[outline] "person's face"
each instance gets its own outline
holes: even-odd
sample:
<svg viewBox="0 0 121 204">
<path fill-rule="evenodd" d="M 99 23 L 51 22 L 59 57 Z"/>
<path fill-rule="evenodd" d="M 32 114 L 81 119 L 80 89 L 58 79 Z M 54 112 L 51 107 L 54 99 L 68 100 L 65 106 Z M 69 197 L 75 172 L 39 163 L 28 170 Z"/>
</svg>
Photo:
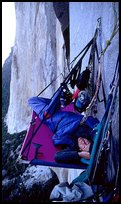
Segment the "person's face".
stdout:
<svg viewBox="0 0 121 204">
<path fill-rule="evenodd" d="M 91 143 L 88 139 L 80 137 L 78 139 L 78 143 L 79 149 L 83 151 L 87 151 L 88 153 L 90 146 Z"/>
</svg>

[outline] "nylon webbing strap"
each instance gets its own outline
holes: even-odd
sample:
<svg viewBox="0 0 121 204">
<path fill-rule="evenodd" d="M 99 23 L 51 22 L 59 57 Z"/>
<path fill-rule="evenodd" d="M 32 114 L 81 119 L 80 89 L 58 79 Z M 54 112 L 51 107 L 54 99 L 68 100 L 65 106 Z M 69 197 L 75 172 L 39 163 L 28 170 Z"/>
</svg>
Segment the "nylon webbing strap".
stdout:
<svg viewBox="0 0 121 204">
<path fill-rule="evenodd" d="M 78 70 L 79 67 L 81 67 L 79 66 L 81 64 L 82 60 L 86 54 L 90 47 L 92 45 L 93 39 L 85 47 L 74 60 L 76 60 L 78 58 L 78 56 L 80 56 L 82 54 L 82 52 L 84 52 L 84 54 L 81 57 L 77 63 L 72 69 L 69 74 L 65 79 L 64 82 L 67 83 L 69 81 L 72 74 L 74 74 Z M 85 50 L 85 53 L 84 50 Z M 86 50 L 85 49 L 86 49 Z M 73 61 L 72 61 L 73 62 Z"/>
<path fill-rule="evenodd" d="M 37 96 L 41 95 L 53 82 L 57 80 L 58 77 L 62 75 L 64 79 L 64 77 L 62 73 L 54 79 L 41 91 Z"/>
<path fill-rule="evenodd" d="M 93 39 L 90 40 L 90 41 L 82 50 L 74 59 L 70 64 L 70 65 L 84 52 L 84 53 L 80 59 L 72 70 L 73 71 L 70 71 L 69 75 L 65 78 L 64 82 L 66 83 L 70 78 L 71 75 L 76 72 L 79 64 L 79 62 L 80 64 L 82 60 L 90 47 L 93 41 Z M 56 79 L 61 75 L 62 75 L 64 79 L 64 77 L 62 73 L 54 79 L 40 92 L 37 96 L 41 95 L 55 80 L 56 82 Z M 85 50 L 85 52 L 83 51 Z"/>
<path fill-rule="evenodd" d="M 93 37 L 89 42 L 81 51 L 73 60 L 70 64 L 71 65 L 83 52 L 86 48 L 90 47 L 90 45 L 91 45 L 93 41 Z"/>
<path fill-rule="evenodd" d="M 103 102 L 104 100 L 104 105 L 106 108 L 106 96 L 103 82 L 102 78 L 101 76 L 102 87 L 103 99 L 100 99 L 99 96 L 99 91 L 97 95 L 98 102 Z"/>
<path fill-rule="evenodd" d="M 102 124 L 101 123 L 102 127 L 101 125 L 102 130 L 101 131 L 101 135 L 99 135 L 103 138 L 101 139 L 104 139 L 106 132 L 109 130 L 112 119 L 113 113 L 114 115 L 115 107 L 114 109 L 116 99 L 117 91 L 119 84 L 119 76 L 117 76 L 117 80 L 115 85 L 112 86 L 109 94 L 109 97 L 107 105 L 106 111 L 101 122 Z M 98 159 L 100 158 L 100 154 L 102 147 L 103 144 L 101 142 L 101 145 L 98 151 L 96 162 L 96 163 L 93 173 L 94 171 L 92 178 L 92 182 L 94 179 L 97 167 L 99 162 Z M 118 70 L 116 67 L 117 72 Z M 117 67 L 117 65 L 115 66 Z M 115 75 L 116 77 L 116 74 Z"/>
</svg>

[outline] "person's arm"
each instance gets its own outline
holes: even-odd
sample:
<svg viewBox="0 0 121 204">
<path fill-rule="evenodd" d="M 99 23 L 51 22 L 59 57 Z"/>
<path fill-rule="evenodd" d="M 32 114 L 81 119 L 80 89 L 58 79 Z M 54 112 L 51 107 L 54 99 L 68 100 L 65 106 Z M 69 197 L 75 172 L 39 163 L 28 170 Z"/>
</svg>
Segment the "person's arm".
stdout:
<svg viewBox="0 0 121 204">
<path fill-rule="evenodd" d="M 85 151 L 80 151 L 82 152 L 78 152 L 78 155 L 83 158 L 88 159 L 90 159 L 90 153 Z"/>
</svg>

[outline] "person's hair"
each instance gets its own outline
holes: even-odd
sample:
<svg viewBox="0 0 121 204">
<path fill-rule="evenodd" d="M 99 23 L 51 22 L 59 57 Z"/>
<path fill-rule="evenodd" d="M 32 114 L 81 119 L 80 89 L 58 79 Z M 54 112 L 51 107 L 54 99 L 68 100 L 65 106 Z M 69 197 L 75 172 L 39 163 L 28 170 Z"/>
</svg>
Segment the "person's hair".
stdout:
<svg viewBox="0 0 121 204">
<path fill-rule="evenodd" d="M 93 141 L 91 140 L 90 139 L 90 143 L 89 152 L 91 153 L 93 145 Z"/>
</svg>

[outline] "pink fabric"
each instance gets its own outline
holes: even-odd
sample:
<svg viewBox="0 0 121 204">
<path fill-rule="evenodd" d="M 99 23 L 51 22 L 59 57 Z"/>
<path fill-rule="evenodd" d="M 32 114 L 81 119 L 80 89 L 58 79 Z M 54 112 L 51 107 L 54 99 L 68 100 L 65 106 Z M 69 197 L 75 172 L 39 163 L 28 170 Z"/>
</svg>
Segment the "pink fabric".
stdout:
<svg viewBox="0 0 121 204">
<path fill-rule="evenodd" d="M 60 146 L 56 147 L 54 145 L 52 139 L 53 132 L 48 128 L 48 126 L 43 123 L 40 127 L 36 134 L 32 139 L 32 140 L 23 153 L 22 152 L 28 143 L 31 138 L 33 133 L 37 128 L 41 122 L 40 118 L 35 114 L 37 113 L 33 112 L 32 119 L 33 122 L 35 119 L 35 123 L 32 125 L 31 123 L 30 125 L 20 152 L 20 155 L 24 156 L 22 157 L 27 157 L 27 160 L 31 161 L 31 160 L 35 159 L 35 157 L 36 156 L 37 156 L 36 158 L 42 160 L 44 161 L 55 162 L 54 157 L 54 156 L 56 152 L 61 150 L 61 148 Z M 61 108 L 61 111 L 69 111 L 74 112 L 74 106 L 72 102 L 71 104 L 70 104 L 63 108 Z M 37 155 L 36 154 L 36 144 L 40 144 Z"/>
<path fill-rule="evenodd" d="M 53 132 L 44 124 L 42 124 L 39 130 L 34 137 L 31 143 L 31 144 L 28 156 L 28 160 L 30 160 L 30 161 L 35 158 L 35 151 L 36 151 L 34 143 L 37 144 L 43 145 L 41 146 L 40 147 L 38 153 L 38 157 L 36 158 L 46 161 L 53 162 L 54 160 L 54 156 L 57 151 L 59 151 L 59 146 L 58 148 L 54 146 L 51 137 L 52 139 Z M 40 124 L 40 120 L 38 116 L 36 123 L 36 125 L 35 130 L 36 128 Z"/>
</svg>

